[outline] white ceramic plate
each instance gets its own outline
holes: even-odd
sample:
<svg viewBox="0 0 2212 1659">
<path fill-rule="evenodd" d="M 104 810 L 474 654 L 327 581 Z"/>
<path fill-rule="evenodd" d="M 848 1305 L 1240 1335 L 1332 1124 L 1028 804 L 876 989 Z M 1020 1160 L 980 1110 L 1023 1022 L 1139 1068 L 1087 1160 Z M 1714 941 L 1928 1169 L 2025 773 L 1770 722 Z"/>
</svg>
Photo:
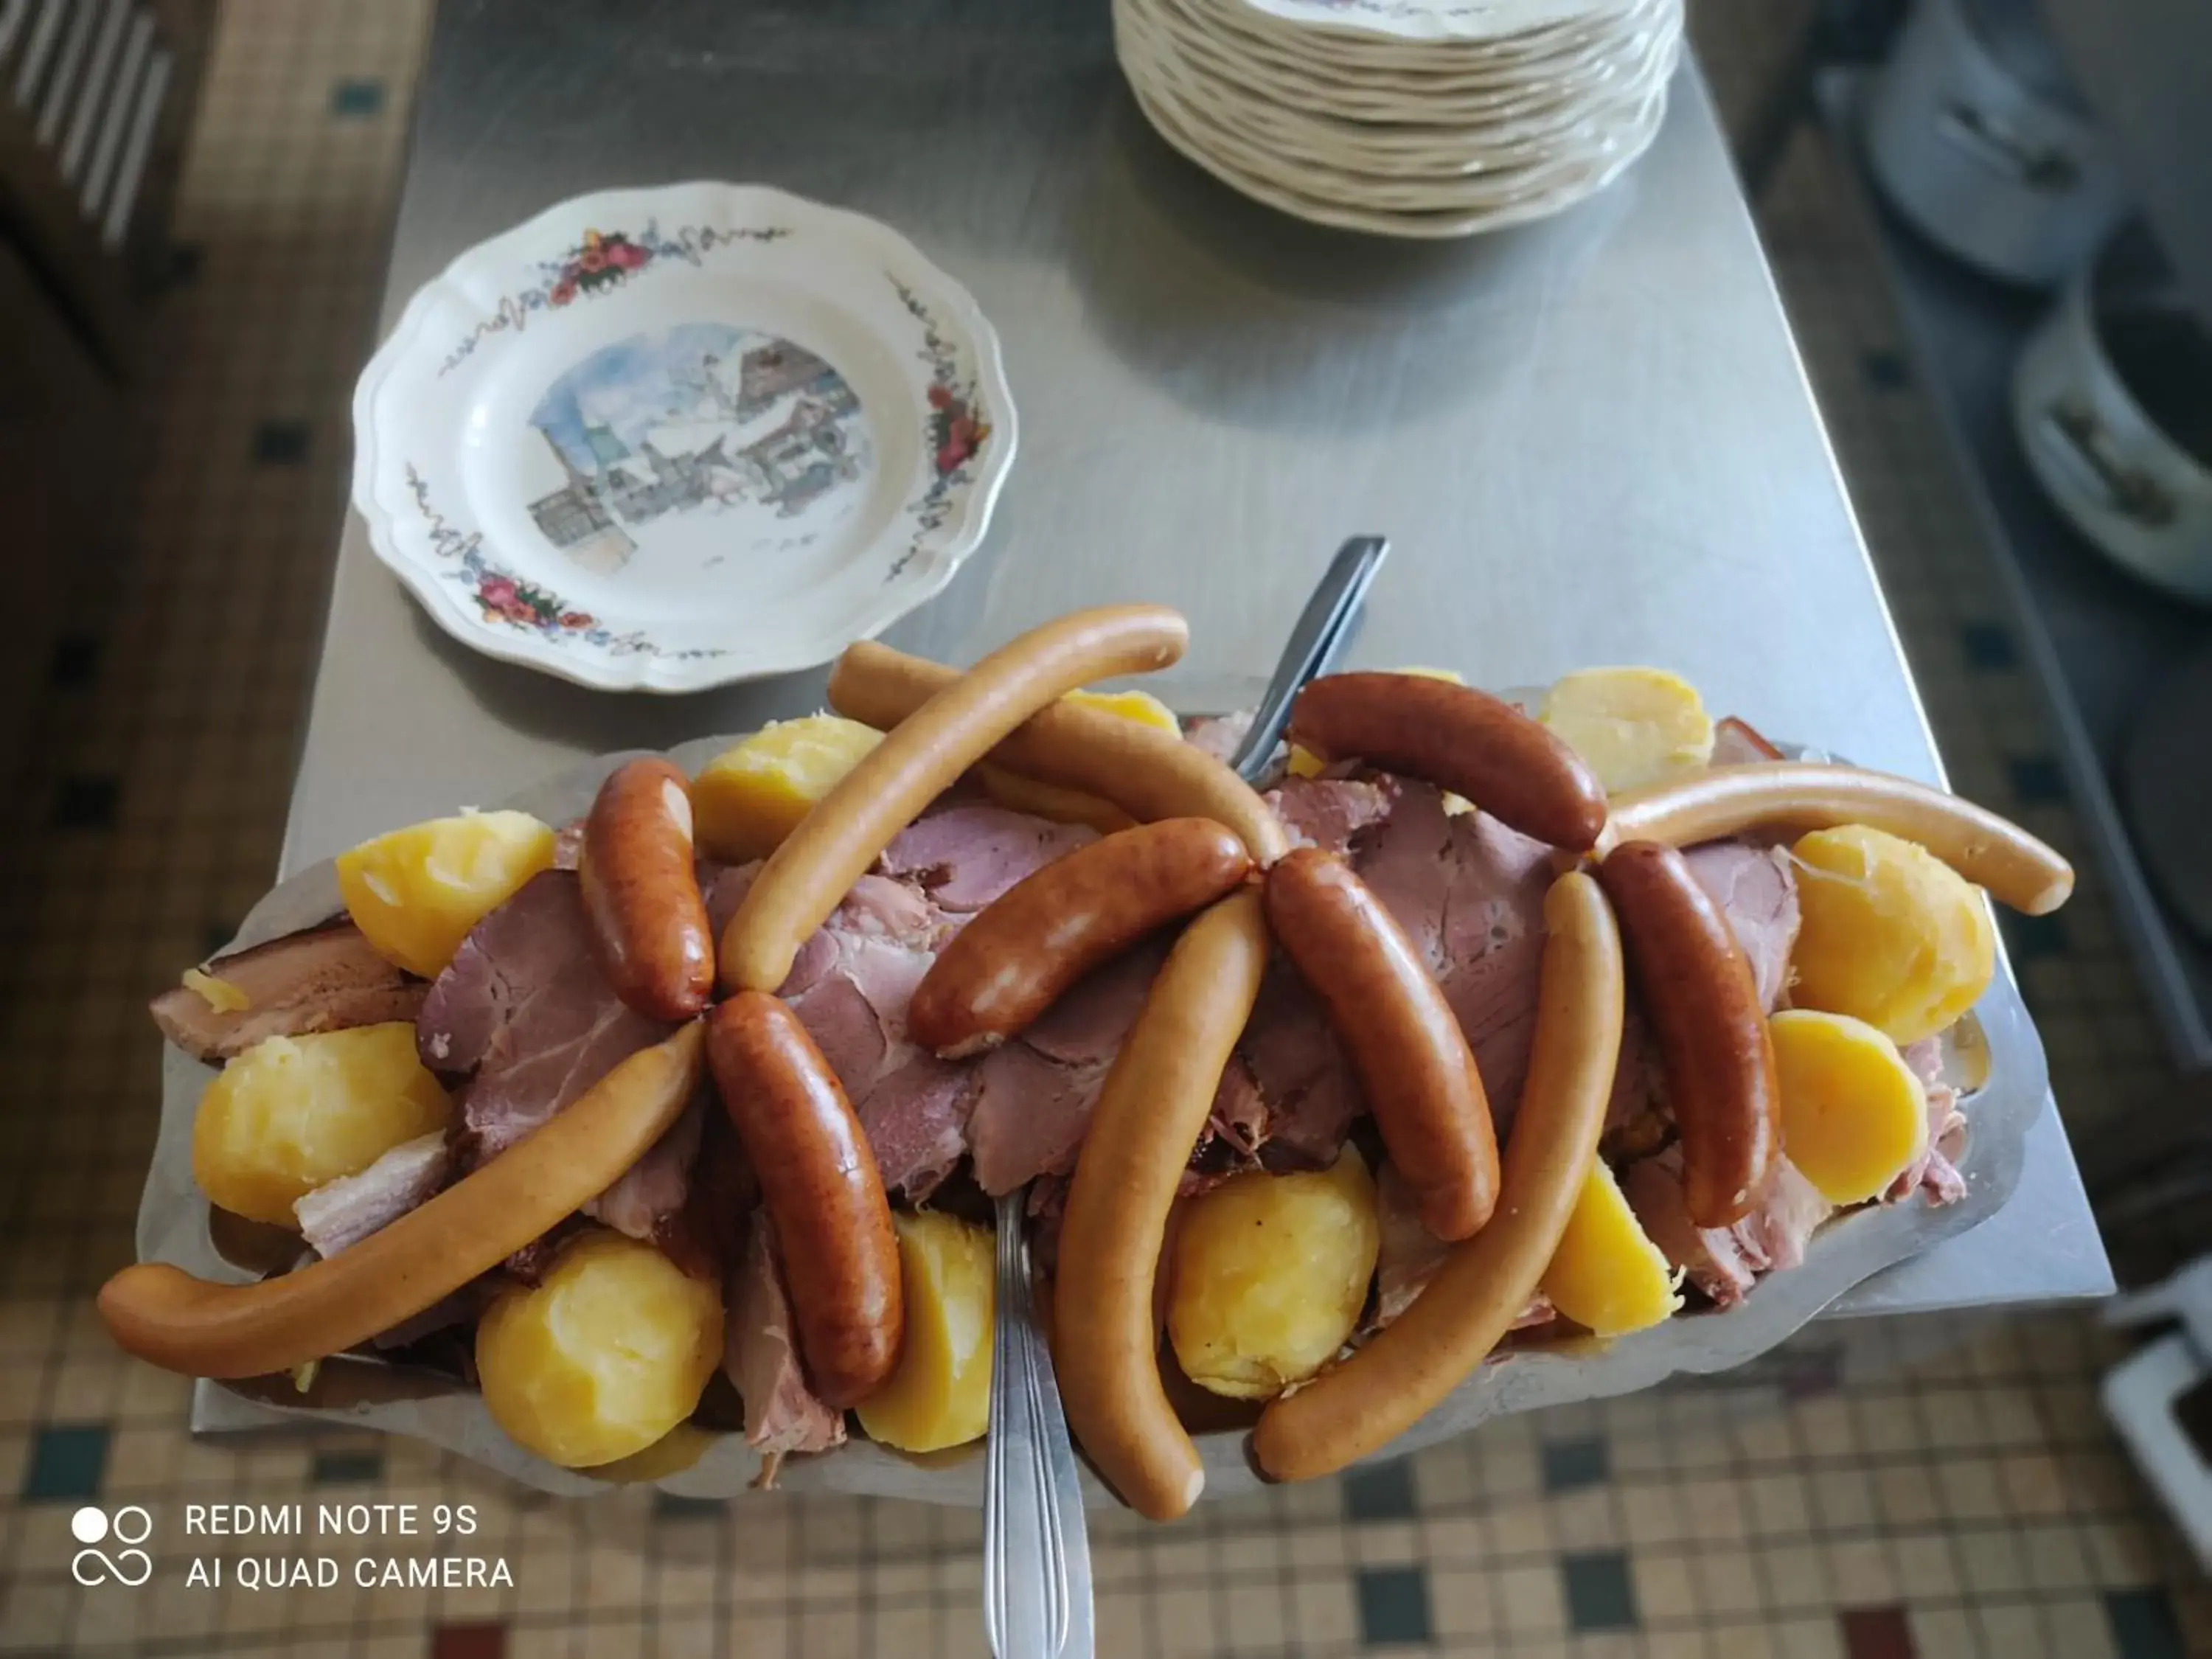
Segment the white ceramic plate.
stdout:
<svg viewBox="0 0 2212 1659">
<path fill-rule="evenodd" d="M 474 648 L 598 688 L 678 692 L 810 667 L 878 631 L 939 591 L 981 540 L 1015 450 L 1015 418 L 995 335 L 967 292 L 884 224 L 761 186 L 696 183 L 577 198 L 467 252 L 418 293 L 357 384 L 353 496 L 375 550 L 444 629 Z"/>
<path fill-rule="evenodd" d="M 1533 167 L 1429 181 L 1379 179 L 1279 155 L 1231 129 L 1137 61 L 1124 62 L 1139 107 L 1169 144 L 1232 187 L 1279 210 L 1320 223 L 1386 235 L 1444 239 L 1498 229 L 1555 214 L 1605 187 L 1647 149 L 1663 119 L 1668 85 L 1662 77 L 1627 125 L 1608 131 L 1579 155 Z"/>
<path fill-rule="evenodd" d="M 1379 182 L 1405 180 L 1447 192 L 1447 200 L 1422 202 L 1421 206 L 1462 205 L 1457 189 L 1480 178 L 1525 184 L 1529 169 L 1602 163 L 1621 135 L 1636 130 L 1653 94 L 1671 73 L 1680 39 L 1679 11 L 1629 39 L 1626 49 L 1572 95 L 1547 97 L 1537 109 L 1497 109 L 1458 126 L 1349 118 L 1250 87 L 1223 71 L 1194 40 L 1175 33 L 1148 0 L 1123 0 L 1116 13 L 1126 71 L 1150 94 L 1200 111 L 1207 125 L 1231 131 L 1255 148 L 1299 168 L 1322 167 Z M 1361 201 L 1347 185 L 1322 192 Z"/>
<path fill-rule="evenodd" d="M 1285 110 L 1411 131 L 1431 130 L 1454 139 L 1477 137 L 1493 123 L 1540 117 L 1573 108 L 1615 83 L 1662 31 L 1680 33 L 1682 0 L 1641 0 L 1619 31 L 1578 50 L 1511 67 L 1486 69 L 1471 76 L 1395 74 L 1358 76 L 1340 66 L 1324 70 L 1222 26 L 1204 9 L 1203 0 L 1139 0 L 1135 9 L 1190 65 Z"/>
<path fill-rule="evenodd" d="M 1365 68 L 1463 68 L 1550 52 L 1613 29 L 1638 0 L 1200 0 L 1204 5 L 1254 35 L 1324 63 L 1335 57 Z"/>
<path fill-rule="evenodd" d="M 1372 37 L 1291 27 L 1257 12 L 1242 0 L 1176 0 L 1179 9 L 1227 49 L 1273 64 L 1322 84 L 1427 97 L 1448 91 L 1474 92 L 1517 84 L 1537 74 L 1553 72 L 1602 52 L 1674 0 L 1634 0 L 1581 21 L 1475 42 L 1377 40 Z"/>
</svg>

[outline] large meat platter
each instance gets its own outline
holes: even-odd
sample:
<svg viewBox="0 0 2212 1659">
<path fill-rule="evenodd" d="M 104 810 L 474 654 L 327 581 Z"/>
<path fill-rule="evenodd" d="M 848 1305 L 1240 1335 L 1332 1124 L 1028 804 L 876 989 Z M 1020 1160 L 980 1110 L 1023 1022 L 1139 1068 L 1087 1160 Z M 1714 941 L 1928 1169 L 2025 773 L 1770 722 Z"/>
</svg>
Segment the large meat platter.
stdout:
<svg viewBox="0 0 2212 1659">
<path fill-rule="evenodd" d="M 1950 1202 L 1903 1201 L 1847 1210 L 1814 1234 L 1798 1267 L 1767 1275 L 1735 1304 L 1680 1315 L 1607 1342 L 1585 1336 L 1510 1342 L 1388 1448 L 1393 1456 L 1432 1444 L 1504 1414 L 1628 1393 L 1680 1375 L 1717 1372 L 1742 1364 L 1783 1342 L 1837 1297 L 1869 1277 L 1977 1225 L 2006 1203 L 2021 1176 L 2026 1138 L 2047 1097 L 2043 1050 L 2001 951 L 1991 981 L 1970 1014 L 1945 1035 L 1942 1078 L 1956 1089 L 1969 1126 Z M 477 1390 L 453 1376 L 348 1352 L 324 1362 L 307 1393 L 281 1375 L 220 1384 L 282 1417 L 375 1428 L 437 1444 L 549 1493 L 585 1495 L 613 1480 L 649 1481 L 673 1495 L 714 1498 L 737 1497 L 758 1483 L 763 1462 L 739 1432 L 686 1425 L 644 1452 L 595 1468 L 566 1468 L 525 1450 L 499 1428 Z M 137 1242 L 141 1261 L 169 1263 L 204 1279 L 238 1285 L 259 1276 L 234 1247 L 227 1254 L 219 1218 L 193 1176 L 194 1119 L 216 1072 L 172 1044 L 166 1054 L 161 1135 L 140 1211 Z M 780 1485 L 967 1504 L 981 1502 L 983 1468 L 980 1444 L 915 1457 L 858 1437 L 833 1452 L 782 1462 Z M 230 950 L 243 950 L 319 925 L 343 909 L 336 865 L 326 861 L 284 880 L 253 908 Z M 500 804 L 557 826 L 583 818 L 609 777 L 638 754 L 604 755 Z M 1208 1495 L 1235 1494 L 1257 1486 L 1246 1425 L 1194 1433 Z M 702 738 L 667 751 L 666 759 L 692 775 L 738 739 Z"/>
</svg>

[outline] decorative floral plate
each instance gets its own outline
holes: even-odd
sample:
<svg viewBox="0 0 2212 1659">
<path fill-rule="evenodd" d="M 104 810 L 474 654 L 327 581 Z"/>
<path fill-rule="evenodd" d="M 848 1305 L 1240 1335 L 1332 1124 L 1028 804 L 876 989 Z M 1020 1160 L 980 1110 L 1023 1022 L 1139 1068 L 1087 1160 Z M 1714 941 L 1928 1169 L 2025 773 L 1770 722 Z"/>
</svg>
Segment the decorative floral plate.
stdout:
<svg viewBox="0 0 2212 1659">
<path fill-rule="evenodd" d="M 374 549 L 444 629 L 475 648 L 595 687 L 676 692 L 807 668 L 884 628 L 939 591 L 981 540 L 1015 450 L 1015 419 L 995 335 L 967 292 L 883 224 L 765 187 L 701 183 L 580 197 L 469 251 L 417 294 L 356 385 L 354 496 Z"/>
</svg>

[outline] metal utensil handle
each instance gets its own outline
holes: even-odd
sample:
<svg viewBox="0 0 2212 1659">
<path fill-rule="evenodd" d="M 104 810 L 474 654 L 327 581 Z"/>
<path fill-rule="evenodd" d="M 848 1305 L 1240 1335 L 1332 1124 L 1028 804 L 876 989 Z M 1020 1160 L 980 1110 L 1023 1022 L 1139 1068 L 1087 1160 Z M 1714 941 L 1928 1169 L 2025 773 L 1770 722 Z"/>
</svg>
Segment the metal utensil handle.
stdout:
<svg viewBox="0 0 2212 1659">
<path fill-rule="evenodd" d="M 1047 1346 L 1036 1325 L 1030 1295 L 1022 1194 L 1001 1197 L 997 1206 L 996 1293 L 985 1518 L 984 1608 L 987 1638 L 996 1659 L 1092 1659 L 1091 1578 L 1079 1480 Z"/>
<path fill-rule="evenodd" d="M 1296 696 L 1308 681 L 1326 671 L 1346 641 L 1364 596 L 1390 550 L 1387 538 L 1363 535 L 1343 543 L 1301 614 L 1231 765 L 1247 782 L 1253 781 L 1266 770 L 1288 720 Z"/>
</svg>

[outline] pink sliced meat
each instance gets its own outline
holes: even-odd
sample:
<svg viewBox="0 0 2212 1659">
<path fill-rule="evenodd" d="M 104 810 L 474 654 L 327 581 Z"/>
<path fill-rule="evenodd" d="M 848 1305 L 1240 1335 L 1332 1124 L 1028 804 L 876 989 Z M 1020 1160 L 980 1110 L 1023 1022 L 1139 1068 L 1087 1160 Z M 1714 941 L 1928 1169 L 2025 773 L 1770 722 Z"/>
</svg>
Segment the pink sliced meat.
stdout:
<svg viewBox="0 0 2212 1659">
<path fill-rule="evenodd" d="M 1434 1237 L 1420 1218 L 1417 1198 L 1394 1164 L 1385 1161 L 1376 1174 L 1376 1194 L 1380 1242 L 1376 1268 L 1377 1294 L 1375 1321 L 1376 1329 L 1388 1325 L 1412 1304 L 1448 1256 L 1451 1246 Z"/>
<path fill-rule="evenodd" d="M 1700 1229 L 1691 1220 L 1682 1183 L 1679 1152 L 1673 1149 L 1628 1165 L 1616 1172 L 1623 1194 L 1646 1234 L 1672 1265 L 1686 1271 L 1691 1281 L 1717 1306 L 1724 1309 L 1740 1303 L 1755 1282 L 1756 1267 L 1731 1229 Z"/>
<path fill-rule="evenodd" d="M 1783 760 L 1782 750 L 1739 718 L 1729 717 L 1717 723 L 1711 763 L 1716 765 L 1753 763 Z"/>
<path fill-rule="evenodd" d="M 878 1081 L 856 1110 L 887 1188 L 901 1191 L 917 1202 L 926 1200 L 954 1170 L 969 1149 L 969 1127 L 978 1085 L 972 1064 L 946 1062 L 917 1051 L 914 1058 Z"/>
<path fill-rule="evenodd" d="M 1240 1158 L 1248 1159 L 1254 1156 L 1270 1136 L 1270 1115 L 1267 1103 L 1243 1056 L 1232 1054 L 1219 1081 L 1207 1124 L 1209 1136 L 1225 1143 Z"/>
<path fill-rule="evenodd" d="M 1289 777 L 1265 796 L 1296 845 L 1312 846 L 1343 857 L 1350 852 L 1357 836 L 1389 817 L 1397 793 L 1395 779 L 1373 780 Z"/>
<path fill-rule="evenodd" d="M 210 1062 L 227 1060 L 270 1036 L 295 1036 L 416 1018 L 430 988 L 378 956 L 350 921 L 342 919 L 209 962 L 204 971 L 238 988 L 249 1005 L 234 1012 L 219 1011 L 192 988 L 177 985 L 152 1000 L 149 1009 L 165 1037 L 198 1059 Z"/>
<path fill-rule="evenodd" d="M 1114 1057 L 1139 1015 L 1166 947 L 1157 944 L 1128 952 L 1080 982 L 1024 1034 L 975 1061 L 976 1094 L 968 1127 L 976 1182 L 993 1196 L 1006 1193 L 1040 1176 L 1070 1171 Z"/>
<path fill-rule="evenodd" d="M 1269 968 L 1239 1046 L 1242 1059 L 1263 1100 L 1269 1132 L 1266 1150 L 1270 1168 L 1326 1168 L 1334 1159 L 1355 1120 L 1366 1109 L 1359 1085 L 1334 1032 L 1325 1007 L 1287 962 L 1279 959 Z"/>
<path fill-rule="evenodd" d="M 630 1237 L 647 1243 L 659 1243 L 685 1209 L 701 1144 L 708 1103 L 700 1097 L 694 1100 L 655 1144 L 605 1191 L 583 1206 L 583 1213 Z"/>
<path fill-rule="evenodd" d="M 452 1156 L 443 1131 L 436 1131 L 393 1147 L 358 1173 L 325 1183 L 295 1201 L 294 1209 L 304 1241 L 321 1256 L 329 1258 L 373 1234 L 425 1202 L 444 1187 L 452 1170 Z"/>
<path fill-rule="evenodd" d="M 1024 877 L 1097 838 L 1097 831 L 1085 825 L 1060 823 L 994 805 L 960 804 L 924 816 L 895 838 L 878 862 L 884 875 L 910 878 L 940 909 L 969 914 L 982 908 Z"/>
<path fill-rule="evenodd" d="M 1779 1006 L 1789 985 L 1790 957 L 1802 924 L 1796 877 L 1786 850 L 1779 848 L 1753 846 L 1737 840 L 1705 843 L 1685 851 L 1684 857 L 1694 878 L 1727 918 L 1750 963 L 1762 1004 L 1770 1012 Z"/>
<path fill-rule="evenodd" d="M 1183 735 L 1186 741 L 1226 763 L 1231 763 L 1249 731 L 1254 715 L 1251 710 L 1224 715 L 1193 718 L 1185 723 Z"/>
<path fill-rule="evenodd" d="M 827 1450 L 842 1443 L 847 1435 L 843 1416 L 821 1402 L 808 1388 L 797 1350 L 788 1295 L 775 1243 L 764 1212 L 756 1212 L 744 1262 L 730 1295 L 723 1367 L 744 1401 L 745 1443 L 773 1462 L 788 1455 Z"/>
<path fill-rule="evenodd" d="M 671 1028 L 634 1013 L 615 994 L 596 964 L 577 878 L 571 872 L 542 872 L 476 927 L 431 989 L 416 1024 L 417 1047 L 426 1066 L 446 1075 L 469 1078 L 462 1095 L 463 1164 L 472 1168 L 520 1139 L 582 1095 L 623 1059 L 665 1038 Z"/>
<path fill-rule="evenodd" d="M 1931 1036 L 1908 1046 L 1902 1052 L 1907 1063 L 1922 1080 L 1927 1097 L 1929 1133 L 1927 1149 L 1921 1158 L 1904 1170 L 1885 1195 L 1885 1201 L 1896 1202 L 1923 1189 L 1932 1205 L 1954 1203 L 1966 1196 L 1966 1182 L 1955 1164 L 1964 1149 L 1966 1119 L 1959 1109 L 1957 1091 L 1943 1079 L 1941 1039 Z"/>
<path fill-rule="evenodd" d="M 1789 1270 L 1802 1265 L 1810 1242 L 1816 1231 L 1836 1210 L 1786 1158 L 1778 1158 L 1766 1191 L 1754 1209 L 1730 1229 L 1746 1258 L 1760 1272 Z"/>
</svg>

